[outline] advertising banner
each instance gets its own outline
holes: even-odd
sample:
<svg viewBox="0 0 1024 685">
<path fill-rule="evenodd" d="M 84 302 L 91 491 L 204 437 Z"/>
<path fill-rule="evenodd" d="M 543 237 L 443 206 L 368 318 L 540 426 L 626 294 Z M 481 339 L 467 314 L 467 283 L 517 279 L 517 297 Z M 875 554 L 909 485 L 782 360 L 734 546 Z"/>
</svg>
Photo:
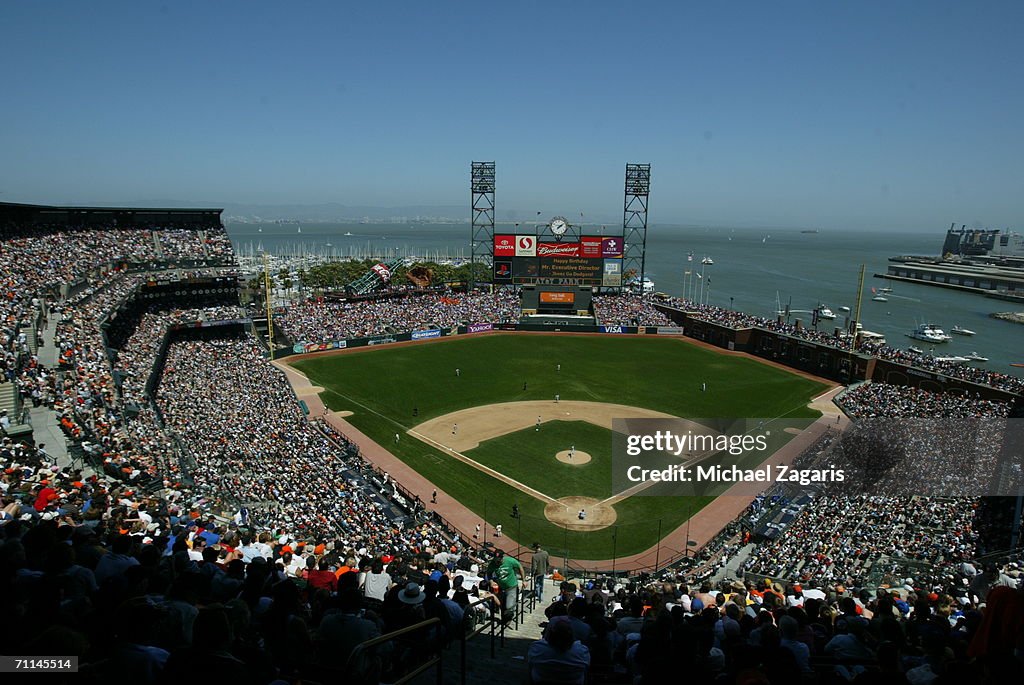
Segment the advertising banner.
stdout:
<svg viewBox="0 0 1024 685">
<path fill-rule="evenodd" d="M 494 330 L 493 324 L 489 323 L 478 323 L 476 324 L 469 324 L 467 327 L 467 333 L 475 333 Z"/>
<path fill-rule="evenodd" d="M 381 263 L 376 265 L 371 268 L 382 280 L 386 282 L 390 281 L 391 275 L 391 271 L 386 265 Z"/>
<path fill-rule="evenodd" d="M 431 330 L 415 331 L 412 332 L 412 339 L 417 340 L 431 338 L 436 338 L 441 336 L 441 329 L 429 329 Z"/>
<path fill-rule="evenodd" d="M 496 235 L 494 238 L 494 257 L 510 257 L 515 256 L 516 246 L 516 236 L 512 235 Z"/>
<path fill-rule="evenodd" d="M 604 333 L 617 334 L 622 334 L 627 332 L 626 327 L 619 325 L 608 325 L 600 327 L 600 332 Z"/>
<path fill-rule="evenodd" d="M 603 256 L 602 251 L 602 247 L 603 241 L 602 237 L 596 236 L 585 236 L 580 238 L 580 256 L 590 258 L 598 258 Z"/>
<path fill-rule="evenodd" d="M 575 300 L 575 293 L 569 292 L 541 292 L 539 299 L 540 303 L 551 304 L 561 304 L 572 305 Z"/>
<path fill-rule="evenodd" d="M 367 340 L 367 345 L 371 346 L 383 344 L 387 344 L 396 342 L 396 338 L 392 337 L 381 337 Z"/>
<path fill-rule="evenodd" d="M 580 257 L 580 243 L 573 242 L 569 243 L 561 243 L 541 242 L 537 244 L 537 256 L 542 258 L 547 257 Z"/>
<path fill-rule="evenodd" d="M 335 349 L 346 349 L 347 343 L 346 339 L 340 341 L 336 341 L 321 343 L 296 343 L 293 347 L 293 352 L 298 353 L 305 353 Z"/>
<path fill-rule="evenodd" d="M 521 235 L 517 237 L 515 245 L 515 257 L 535 257 L 537 254 L 537 244 L 535 236 L 529 236 Z"/>
<path fill-rule="evenodd" d="M 683 335 L 685 330 L 681 327 L 675 327 L 659 326 L 657 329 L 657 333 L 660 335 Z"/>
<path fill-rule="evenodd" d="M 494 265 L 494 280 L 500 282 L 509 282 L 512 278 L 512 261 L 508 260 L 502 261 L 495 260 Z"/>
<path fill-rule="evenodd" d="M 603 266 L 603 271 L 602 286 L 617 287 L 621 286 L 622 278 L 621 268 L 622 264 L 622 259 L 604 259 Z"/>
<path fill-rule="evenodd" d="M 602 240 L 602 256 L 607 258 L 622 257 L 623 253 L 623 240 L 618 237 L 604 237 Z"/>
</svg>

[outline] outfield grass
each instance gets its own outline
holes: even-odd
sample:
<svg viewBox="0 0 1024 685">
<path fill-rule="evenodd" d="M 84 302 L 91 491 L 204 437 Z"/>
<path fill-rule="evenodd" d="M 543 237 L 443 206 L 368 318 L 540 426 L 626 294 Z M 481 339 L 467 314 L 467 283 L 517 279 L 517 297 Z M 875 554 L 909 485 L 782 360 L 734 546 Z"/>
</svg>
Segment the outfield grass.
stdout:
<svg viewBox="0 0 1024 685">
<path fill-rule="evenodd" d="M 323 355 L 296 362 L 294 366 L 327 391 L 321 396 L 331 409 L 353 411 L 350 422 L 493 525 L 501 522 L 507 532 L 525 545 L 537 540 L 560 556 L 567 546 L 570 557 L 600 559 L 640 552 L 656 544 L 660 522 L 662 534 L 671 531 L 711 498 L 634 497 L 615 504 L 618 517 L 616 527 L 594 532 L 567 532 L 543 518 L 543 503 L 415 439 L 393 444 L 392 435 L 435 417 L 465 408 L 510 401 L 552 399 L 556 393 L 564 400 L 607 402 L 647 408 L 685 418 L 712 417 L 816 418 L 817 413 L 806 406 L 809 400 L 826 389 L 822 384 L 747 358 L 721 354 L 677 339 L 600 336 L 553 336 L 491 335 L 461 337 L 439 343 L 403 345 L 342 355 Z M 555 497 L 567 495 L 594 496 L 587 489 L 601 487 L 596 468 L 586 475 L 586 467 L 569 467 L 581 491 L 557 484 L 554 453 L 571 445 L 547 425 L 553 438 L 543 468 L 521 478 L 510 470 L 526 465 L 503 455 L 502 437 L 484 443 L 467 455 L 477 460 L 507 460 L 501 471 L 519 479 L 539 477 L 549 483 L 536 489 Z M 512 503 L 518 503 L 523 516 L 518 522 L 509 517 Z M 579 440 L 576 447 L 600 456 L 600 448 L 585 449 Z M 606 475 L 603 492 L 611 491 Z M 610 451 L 610 439 L 604 439 L 605 450 Z"/>
</svg>

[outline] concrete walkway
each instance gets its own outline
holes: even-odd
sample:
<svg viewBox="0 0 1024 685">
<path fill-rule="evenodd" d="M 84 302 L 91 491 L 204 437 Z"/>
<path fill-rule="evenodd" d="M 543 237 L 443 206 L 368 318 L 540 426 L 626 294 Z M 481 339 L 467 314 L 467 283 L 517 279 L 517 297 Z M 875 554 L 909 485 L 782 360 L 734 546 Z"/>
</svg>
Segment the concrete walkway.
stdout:
<svg viewBox="0 0 1024 685">
<path fill-rule="evenodd" d="M 56 319 L 48 321 L 40 331 L 42 341 L 38 349 L 37 355 L 41 364 L 51 369 L 57 365 L 58 355 L 58 351 L 55 343 Z"/>
<path fill-rule="evenodd" d="M 39 407 L 30 409 L 30 419 L 33 431 L 33 438 L 36 445 L 45 445 L 45 451 L 56 460 L 59 466 L 64 467 L 70 465 L 70 461 L 66 438 L 53 411 L 44 405 Z"/>
</svg>

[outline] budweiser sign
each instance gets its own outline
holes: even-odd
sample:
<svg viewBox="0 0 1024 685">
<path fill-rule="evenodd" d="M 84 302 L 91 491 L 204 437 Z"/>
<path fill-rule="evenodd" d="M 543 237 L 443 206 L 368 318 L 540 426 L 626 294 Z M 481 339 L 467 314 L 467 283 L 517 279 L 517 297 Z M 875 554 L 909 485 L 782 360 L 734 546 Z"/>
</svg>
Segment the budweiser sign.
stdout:
<svg viewBox="0 0 1024 685">
<path fill-rule="evenodd" d="M 578 257 L 580 254 L 580 243 L 555 243 L 541 242 L 537 244 L 537 257 Z"/>
</svg>

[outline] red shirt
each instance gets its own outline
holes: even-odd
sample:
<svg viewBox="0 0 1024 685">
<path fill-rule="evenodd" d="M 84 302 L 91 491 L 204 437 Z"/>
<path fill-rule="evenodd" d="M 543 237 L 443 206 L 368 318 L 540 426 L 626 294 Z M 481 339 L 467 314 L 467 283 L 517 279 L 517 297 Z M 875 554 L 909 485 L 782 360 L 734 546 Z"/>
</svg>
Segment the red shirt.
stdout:
<svg viewBox="0 0 1024 685">
<path fill-rule="evenodd" d="M 34 507 L 37 512 L 42 512 L 46 507 L 50 501 L 58 497 L 56 490 L 48 486 L 40 490 L 34 503 Z"/>
<path fill-rule="evenodd" d="M 333 572 L 318 570 L 309 570 L 307 573 L 307 579 L 309 586 L 318 589 L 325 589 L 334 592 L 337 590 L 337 579 Z"/>
</svg>

